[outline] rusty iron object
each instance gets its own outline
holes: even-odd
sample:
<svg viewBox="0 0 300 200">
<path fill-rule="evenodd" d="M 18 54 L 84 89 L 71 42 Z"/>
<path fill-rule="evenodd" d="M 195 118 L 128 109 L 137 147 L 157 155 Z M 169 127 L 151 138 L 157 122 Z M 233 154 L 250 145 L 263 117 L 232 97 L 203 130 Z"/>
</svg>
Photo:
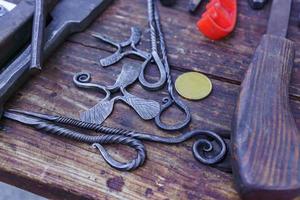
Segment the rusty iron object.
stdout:
<svg viewBox="0 0 300 200">
<path fill-rule="evenodd" d="M 12 58 L 13 58 L 20 49 L 25 46 L 26 42 L 28 42 L 31 36 L 31 32 L 32 22 L 34 10 L 34 4 L 35 6 L 34 0 L 25 0 L 27 1 L 22 1 L 18 4 L 17 4 L 15 8 L 9 12 L 8 12 L 0 18 L 0 49 L 5 49 L 5 51 L 1 51 L 0 58 L 0 67 L 2 67 Z M 49 12 L 54 7 L 58 0 L 45 0 L 46 12 Z"/>
</svg>

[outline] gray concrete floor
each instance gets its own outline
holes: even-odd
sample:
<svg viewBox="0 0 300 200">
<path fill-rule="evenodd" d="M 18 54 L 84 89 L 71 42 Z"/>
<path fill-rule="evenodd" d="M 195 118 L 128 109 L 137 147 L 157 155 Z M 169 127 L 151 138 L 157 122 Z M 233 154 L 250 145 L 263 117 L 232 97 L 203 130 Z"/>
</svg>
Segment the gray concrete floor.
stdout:
<svg viewBox="0 0 300 200">
<path fill-rule="evenodd" d="M 0 182 L 0 200 L 45 200 L 45 198 L 40 197 L 36 195 L 20 189 L 13 186 L 8 185 Z"/>
</svg>

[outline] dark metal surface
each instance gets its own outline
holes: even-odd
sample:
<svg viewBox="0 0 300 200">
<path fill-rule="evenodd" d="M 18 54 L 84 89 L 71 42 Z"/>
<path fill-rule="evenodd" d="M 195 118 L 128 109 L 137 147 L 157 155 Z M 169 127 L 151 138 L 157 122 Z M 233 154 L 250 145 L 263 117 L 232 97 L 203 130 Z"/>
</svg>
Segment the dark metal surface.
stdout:
<svg viewBox="0 0 300 200">
<path fill-rule="evenodd" d="M 130 55 L 135 55 L 142 58 L 146 60 L 146 59 L 151 58 L 151 54 L 148 53 L 144 51 L 138 49 L 136 46 L 139 42 L 141 38 L 141 33 L 140 29 L 136 27 L 132 27 L 131 30 L 131 37 L 127 40 L 123 42 L 118 43 L 105 36 L 103 36 L 99 34 L 93 34 L 93 36 L 101 40 L 102 41 L 107 43 L 117 48 L 117 51 L 111 55 L 107 57 L 100 59 L 100 64 L 104 67 L 106 67 L 114 64 L 118 62 L 123 58 Z M 131 47 L 131 50 L 125 50 L 126 47 Z"/>
<path fill-rule="evenodd" d="M 9 119 L 28 125 L 32 126 L 38 130 L 41 130 L 51 134 L 71 139 L 77 141 L 81 142 L 86 143 L 99 150 L 104 160 L 111 166 L 119 170 L 126 171 L 134 170 L 143 164 L 145 160 L 146 156 L 146 151 L 144 145 L 138 140 L 133 138 L 120 135 L 114 135 L 110 134 L 94 136 L 87 135 L 64 127 L 60 125 L 52 122 L 55 122 L 55 117 L 49 116 L 45 119 L 40 118 L 33 115 L 33 114 L 29 115 L 23 112 L 11 110 L 4 112 L 3 116 Z M 112 157 L 101 144 L 120 144 L 127 145 L 132 148 L 136 150 L 137 154 L 136 158 L 126 163 L 122 163 L 112 158 Z M 48 119 L 54 119 L 50 122 Z"/>
<path fill-rule="evenodd" d="M 162 107 L 160 113 L 156 116 L 155 121 L 156 125 L 162 129 L 167 130 L 178 130 L 185 127 L 190 123 L 191 119 L 191 115 L 189 109 L 174 93 L 174 87 L 171 73 L 167 55 L 167 51 L 161 24 L 160 19 L 158 8 L 153 0 L 148 0 L 148 9 L 151 10 L 149 14 L 154 16 L 152 24 L 154 25 L 154 29 L 157 31 L 157 35 L 159 39 L 160 47 L 160 51 L 162 55 L 162 62 L 164 66 L 166 74 L 167 80 L 168 92 L 169 96 L 164 98 Z M 183 120 L 178 122 L 178 123 L 170 125 L 169 124 L 165 124 L 161 119 L 162 114 L 168 110 L 172 105 L 174 105 L 178 108 L 184 113 L 185 117 Z"/>
<path fill-rule="evenodd" d="M 268 24 L 267 33 L 268 34 L 277 36 L 282 37 L 286 37 L 289 23 L 289 19 L 291 10 L 291 7 L 293 0 L 273 0 L 271 10 L 271 12 Z"/>
<path fill-rule="evenodd" d="M 127 63 L 123 65 L 121 73 L 113 86 L 104 86 L 94 83 L 90 83 L 91 77 L 89 73 L 82 72 L 75 75 L 73 81 L 77 87 L 97 90 L 104 93 L 106 96 L 100 102 L 90 109 L 80 114 L 83 121 L 102 124 L 106 118 L 112 113 L 115 102 L 120 100 L 122 101 L 134 109 L 139 115 L 139 116 L 145 120 L 149 120 L 154 118 L 159 113 L 160 109 L 160 105 L 156 101 L 140 98 L 131 94 L 127 92 L 126 88 L 130 85 L 134 83 L 137 79 L 140 73 L 141 69 L 140 65 Z M 122 95 L 111 98 L 112 93 L 118 92 L 116 91 L 120 91 Z"/>
<path fill-rule="evenodd" d="M 150 90 L 156 90 L 161 88 L 167 80 L 169 97 L 163 98 L 163 104 L 159 113 L 155 118 L 156 125 L 162 129 L 167 130 L 177 130 L 183 128 L 188 125 L 191 120 L 191 115 L 189 110 L 187 106 L 180 100 L 174 95 L 173 84 L 170 69 L 169 63 L 168 63 L 166 47 L 164 40 L 164 35 L 161 29 L 160 19 L 158 9 L 152 0 L 147 0 L 148 10 L 148 19 L 150 28 L 151 50 L 151 54 L 137 49 L 136 46 L 139 43 L 141 35 L 141 31 L 136 27 L 131 28 L 131 37 L 127 41 L 120 43 L 115 42 L 108 38 L 104 36 L 97 34 L 93 35 L 105 42 L 110 44 L 116 47 L 117 51 L 111 55 L 107 57 L 100 60 L 101 66 L 109 66 L 119 61 L 124 57 L 128 55 L 136 55 L 146 60 L 143 62 L 141 72 L 139 76 L 139 80 L 143 87 Z M 169 108 L 174 105 L 177 107 L 184 113 L 185 117 L 184 119 L 176 124 L 169 125 L 164 123 L 161 119 L 161 115 Z M 160 79 L 156 82 L 152 83 L 148 82 L 145 78 L 145 73 L 146 67 L 152 62 L 154 62 L 158 68 L 160 73 Z M 133 49 L 127 51 L 123 51 L 124 48 L 129 46 Z M 109 106 L 111 104 L 106 103 L 105 106 Z M 159 54 L 160 52 L 162 57 L 161 59 Z M 86 117 L 82 119 L 87 120 Z M 108 110 L 111 111 L 112 109 Z"/>
<path fill-rule="evenodd" d="M 176 4 L 176 0 L 160 0 L 161 4 L 165 6 L 169 6 L 168 7 L 175 5 L 173 4 Z"/>
<path fill-rule="evenodd" d="M 84 30 L 96 17 L 99 14 L 105 9 L 112 0 L 61 0 L 60 2 L 51 13 L 53 18 L 51 22 L 47 27 L 45 31 L 45 35 L 44 58 L 48 58 L 51 54 L 66 38 L 70 34 Z M 30 74 L 29 69 L 31 57 L 31 46 L 28 46 L 19 57 L 10 64 L 0 75 L 0 105 L 3 110 L 3 106 L 12 93 L 21 85 L 23 84 Z"/>
<path fill-rule="evenodd" d="M 163 104 L 159 114 L 155 118 L 155 123 L 158 127 L 162 129 L 171 131 L 172 130 L 178 130 L 185 127 L 190 123 L 191 119 L 191 115 L 188 107 L 180 100 L 175 96 L 174 91 L 174 87 L 172 77 L 168 60 L 167 50 L 164 37 L 162 30 L 158 8 L 154 0 L 148 0 L 148 13 L 150 17 L 150 23 L 155 33 L 152 33 L 152 37 L 158 38 L 160 41 L 153 40 L 157 44 L 151 46 L 156 46 L 159 42 L 159 50 L 162 56 L 162 63 L 164 67 L 167 79 L 169 97 L 165 97 L 163 100 Z M 168 110 L 168 109 L 174 105 L 177 107 L 183 112 L 185 116 L 184 120 L 181 121 L 175 124 L 170 125 L 163 122 L 161 119 L 162 114 Z M 158 50 L 156 49 L 153 51 L 158 52 Z"/>
<path fill-rule="evenodd" d="M 145 60 L 142 65 L 141 72 L 139 76 L 139 80 L 143 87 L 150 90 L 157 90 L 163 87 L 166 81 L 166 73 L 165 68 L 158 54 L 157 49 L 158 42 L 157 37 L 157 33 L 155 29 L 155 21 L 153 13 L 152 6 L 148 10 L 148 19 L 150 28 L 151 40 L 151 54 L 138 49 L 136 47 L 140 40 L 141 35 L 141 31 L 135 27 L 131 28 L 131 37 L 127 41 L 119 43 L 113 41 L 107 37 L 98 34 L 94 34 L 94 36 L 100 39 L 105 42 L 110 44 L 116 47 L 117 51 L 111 55 L 107 57 L 100 60 L 100 64 L 103 66 L 109 66 L 114 64 L 119 61 L 124 57 L 130 55 L 135 55 L 140 57 Z M 146 80 L 145 76 L 145 72 L 147 67 L 150 63 L 155 63 L 160 73 L 160 77 L 158 81 L 152 83 Z M 123 48 L 130 46 L 131 46 L 132 50 L 122 52 Z"/>
<path fill-rule="evenodd" d="M 189 9 L 190 12 L 195 12 L 197 8 L 198 8 L 202 1 L 203 0 L 190 0 L 188 9 Z"/>
<path fill-rule="evenodd" d="M 15 8 L 0 18 L 0 47 L 1 51 L 0 58 L 0 68 L 4 66 L 9 60 L 15 56 L 18 51 L 29 41 L 31 34 L 32 19 L 34 11 L 34 0 L 22 0 Z M 47 13 L 53 8 L 57 1 L 58 0 L 45 0 L 46 8 Z"/>
<path fill-rule="evenodd" d="M 269 0 L 248 0 L 248 2 L 251 7 L 251 8 L 256 9 L 262 9 L 268 1 Z"/>
<path fill-rule="evenodd" d="M 42 61 L 43 47 L 44 34 L 45 24 L 45 17 L 46 19 L 45 13 L 45 9 L 44 0 L 36 0 L 35 3 L 35 10 L 32 35 L 32 40 L 31 44 L 32 48 L 31 63 L 30 70 L 41 70 Z"/>
<path fill-rule="evenodd" d="M 157 49 L 158 42 L 158 38 L 154 16 L 154 9 L 152 1 L 147 1 L 148 9 L 148 20 L 150 31 L 151 49 L 151 53 L 152 57 L 148 59 L 144 62 L 142 66 L 142 70 L 139 77 L 139 80 L 143 86 L 147 89 L 152 90 L 157 90 L 163 87 L 165 83 L 167 78 L 165 68 L 159 56 Z M 145 72 L 147 67 L 150 62 L 154 62 L 159 70 L 160 76 L 159 80 L 157 82 L 151 83 L 145 79 Z"/>
<path fill-rule="evenodd" d="M 197 139 L 193 146 L 193 152 L 195 159 L 202 163 L 216 167 L 220 166 L 220 169 L 227 171 L 231 171 L 231 167 L 227 163 L 223 165 L 219 163 L 229 159 L 228 158 L 227 149 L 229 145 L 228 140 L 224 140 L 214 132 L 205 130 L 195 130 L 181 134 L 181 135 L 173 137 L 163 137 L 145 133 L 116 128 L 112 128 L 97 124 L 84 122 L 79 120 L 60 116 L 54 116 L 18 110 L 9 110 L 4 113 L 4 117 L 20 122 L 24 124 L 33 126 L 38 129 L 60 136 L 63 136 L 75 140 L 87 143 L 96 143 L 94 146 L 98 148 L 106 161 L 113 167 L 119 170 L 130 170 L 135 169 L 143 164 L 144 160 L 146 157 L 146 151 L 144 145 L 138 140 L 141 140 L 166 144 L 178 144 L 196 137 Z M 103 143 L 111 144 L 112 143 L 119 143 L 126 144 L 136 149 L 138 157 L 129 163 L 132 164 L 125 164 L 121 165 L 111 157 L 101 145 Z M 70 130 L 53 123 L 80 128 L 86 130 L 90 130 L 106 135 L 96 136 L 89 136 L 76 132 Z"/>
</svg>

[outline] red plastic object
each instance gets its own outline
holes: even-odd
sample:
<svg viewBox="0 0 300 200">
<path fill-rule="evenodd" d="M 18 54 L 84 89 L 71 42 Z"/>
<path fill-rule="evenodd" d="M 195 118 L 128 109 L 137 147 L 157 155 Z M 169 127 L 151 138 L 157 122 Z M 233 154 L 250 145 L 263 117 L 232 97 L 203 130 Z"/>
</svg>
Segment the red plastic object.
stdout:
<svg viewBox="0 0 300 200">
<path fill-rule="evenodd" d="M 225 37 L 230 33 L 232 32 L 236 24 L 237 18 L 237 0 L 212 0 L 206 5 L 206 10 L 203 14 L 200 19 L 197 23 L 197 26 L 202 33 L 207 37 L 213 40 L 219 40 Z"/>
</svg>

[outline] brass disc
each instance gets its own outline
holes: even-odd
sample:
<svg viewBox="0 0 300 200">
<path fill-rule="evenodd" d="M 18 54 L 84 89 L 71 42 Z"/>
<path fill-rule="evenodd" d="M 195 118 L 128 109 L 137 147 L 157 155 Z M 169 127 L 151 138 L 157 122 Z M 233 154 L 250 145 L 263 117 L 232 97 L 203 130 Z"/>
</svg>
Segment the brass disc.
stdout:
<svg viewBox="0 0 300 200">
<path fill-rule="evenodd" d="M 195 72 L 189 72 L 181 75 L 177 78 L 175 83 L 175 87 L 178 93 L 183 97 L 190 100 L 198 100 L 202 99 L 206 97 L 211 93 L 212 89 L 212 84 L 209 78 L 203 74 Z"/>
</svg>

